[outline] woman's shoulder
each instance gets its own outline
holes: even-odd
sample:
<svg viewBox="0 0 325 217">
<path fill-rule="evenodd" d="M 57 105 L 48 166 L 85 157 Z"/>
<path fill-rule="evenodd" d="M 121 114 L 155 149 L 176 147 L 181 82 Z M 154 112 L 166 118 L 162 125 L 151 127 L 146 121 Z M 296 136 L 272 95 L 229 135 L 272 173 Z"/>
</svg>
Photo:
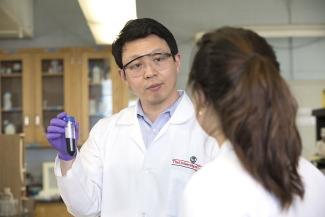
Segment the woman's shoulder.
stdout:
<svg viewBox="0 0 325 217">
<path fill-rule="evenodd" d="M 323 173 L 310 162 L 302 157 L 299 160 L 298 171 L 303 183 L 305 192 L 302 200 L 296 195 L 291 207 L 286 216 L 313 216 L 317 217 L 320 216 L 324 216 L 325 210 L 325 177 Z"/>
<path fill-rule="evenodd" d="M 228 186 L 232 186 L 232 190 L 236 191 L 239 190 L 244 190 L 239 187 L 238 183 L 240 180 L 242 186 L 243 182 L 247 184 L 253 181 L 249 174 L 246 171 L 241 164 L 233 150 L 230 151 L 219 156 L 214 160 L 203 167 L 197 172 L 193 176 L 191 181 L 192 181 L 194 185 L 200 185 L 204 184 L 205 188 L 209 188 L 216 189 L 220 194 L 223 190 L 229 192 L 229 189 L 223 187 Z"/>
<path fill-rule="evenodd" d="M 315 191 L 323 191 L 324 195 L 324 199 L 325 197 L 325 175 L 315 166 L 309 161 L 301 157 L 299 160 L 299 164 L 298 169 L 299 174 L 302 178 L 305 186 L 306 186 L 309 188 L 306 190 L 311 189 L 315 189 Z"/>
<path fill-rule="evenodd" d="M 271 195 L 255 180 L 251 176 L 242 166 L 234 151 L 230 151 L 223 154 L 203 167 L 195 174 L 194 174 L 187 187 L 184 195 L 191 206 L 192 205 L 200 208 L 186 207 L 194 212 L 198 210 L 206 212 L 206 215 L 201 216 L 240 216 L 248 214 L 256 213 L 256 204 L 260 207 L 263 212 L 272 213 L 277 212 L 277 205 Z M 251 216 L 263 216 L 259 211 L 257 214 Z M 223 204 L 220 206 L 216 206 L 216 204 Z"/>
<path fill-rule="evenodd" d="M 307 173 L 317 174 L 317 176 L 319 175 L 323 178 L 325 179 L 325 177 L 323 173 L 314 165 L 309 161 L 306 159 L 302 157 L 300 157 L 299 160 L 299 164 L 298 169 L 300 172 Z"/>
</svg>

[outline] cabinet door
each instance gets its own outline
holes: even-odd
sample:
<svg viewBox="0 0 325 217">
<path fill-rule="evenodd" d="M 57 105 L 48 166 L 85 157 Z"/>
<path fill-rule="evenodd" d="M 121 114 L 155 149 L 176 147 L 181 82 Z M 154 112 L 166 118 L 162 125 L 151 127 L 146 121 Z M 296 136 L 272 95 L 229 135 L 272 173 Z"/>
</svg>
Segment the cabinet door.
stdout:
<svg viewBox="0 0 325 217">
<path fill-rule="evenodd" d="M 33 113 L 33 86 L 31 81 L 30 68 L 30 60 L 28 55 L 20 54 L 6 54 L 4 55 L 0 55 L 0 80 L 1 86 L 0 90 L 1 96 L 1 111 L 0 115 L 1 125 L 0 123 L 1 134 L 13 133 L 17 134 L 22 133 L 26 134 L 25 141 L 28 142 L 33 141 L 35 135 L 33 129 L 35 124 L 31 120 Z M 11 126 L 7 124 L 11 122 Z"/>
<path fill-rule="evenodd" d="M 82 122 L 80 138 L 82 143 L 86 140 L 92 127 L 102 118 L 108 117 L 126 107 L 128 103 L 128 89 L 119 76 L 117 70 L 117 66 L 109 48 L 102 51 L 92 51 L 82 52 L 82 65 L 81 69 L 83 73 L 82 82 L 82 95 L 83 99 L 82 114 Z"/>
<path fill-rule="evenodd" d="M 36 139 L 40 146 L 49 146 L 48 142 L 46 139 L 47 128 L 50 124 L 50 120 L 55 117 L 60 113 L 71 107 L 70 98 L 67 93 L 72 94 L 73 88 L 69 87 L 72 78 L 73 70 L 70 63 L 71 58 L 71 54 L 57 52 L 59 53 L 53 53 L 35 54 L 35 85 L 36 89 L 35 94 L 36 100 L 35 109 Z"/>
</svg>

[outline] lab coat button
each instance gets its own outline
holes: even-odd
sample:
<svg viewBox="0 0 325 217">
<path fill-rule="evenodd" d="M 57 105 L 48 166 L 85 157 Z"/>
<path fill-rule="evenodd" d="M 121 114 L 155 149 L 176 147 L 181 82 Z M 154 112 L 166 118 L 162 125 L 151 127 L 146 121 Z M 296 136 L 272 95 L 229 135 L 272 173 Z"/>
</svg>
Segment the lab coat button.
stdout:
<svg viewBox="0 0 325 217">
<path fill-rule="evenodd" d="M 144 213 L 142 213 L 141 217 L 146 217 L 148 216 Z"/>
<path fill-rule="evenodd" d="M 150 173 L 150 170 L 146 169 L 144 171 L 143 169 L 143 174 L 147 175 L 148 174 Z"/>
</svg>

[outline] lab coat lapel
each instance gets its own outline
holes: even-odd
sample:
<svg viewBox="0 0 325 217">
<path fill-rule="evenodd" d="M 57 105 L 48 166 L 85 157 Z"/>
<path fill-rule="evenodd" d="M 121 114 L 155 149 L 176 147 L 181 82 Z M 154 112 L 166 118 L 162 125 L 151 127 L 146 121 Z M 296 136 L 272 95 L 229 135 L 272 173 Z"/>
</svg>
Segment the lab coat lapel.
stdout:
<svg viewBox="0 0 325 217">
<path fill-rule="evenodd" d="M 132 110 L 127 112 L 125 115 L 121 115 L 121 117 L 117 124 L 122 125 L 124 125 L 130 127 L 130 137 L 140 148 L 144 153 L 146 152 L 146 148 L 144 143 L 141 130 L 137 117 L 137 107 L 135 103 Z"/>
<path fill-rule="evenodd" d="M 133 141 L 141 148 L 144 153 L 146 152 L 146 148 L 143 140 L 142 134 L 138 120 L 136 119 L 134 123 L 134 125 L 130 136 Z"/>
<path fill-rule="evenodd" d="M 189 98 L 185 92 L 182 99 L 175 111 L 171 118 L 170 119 L 170 124 L 180 124 L 185 122 L 192 118 L 195 113 L 194 112 L 194 107 L 192 102 Z"/>
<path fill-rule="evenodd" d="M 155 141 L 161 137 L 167 130 L 170 124 L 180 124 L 185 122 L 189 120 L 194 114 L 194 109 L 193 104 L 185 92 L 184 91 L 183 99 L 182 97 L 181 101 L 176 109 L 174 113 L 170 119 L 161 130 L 154 140 Z"/>
</svg>

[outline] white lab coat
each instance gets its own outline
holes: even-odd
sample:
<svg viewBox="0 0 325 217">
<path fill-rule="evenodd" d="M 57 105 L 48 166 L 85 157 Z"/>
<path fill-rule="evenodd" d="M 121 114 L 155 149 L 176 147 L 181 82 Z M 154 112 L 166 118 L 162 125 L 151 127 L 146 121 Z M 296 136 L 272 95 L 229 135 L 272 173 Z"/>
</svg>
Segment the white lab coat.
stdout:
<svg viewBox="0 0 325 217">
<path fill-rule="evenodd" d="M 300 158 L 299 163 L 298 172 L 302 178 L 305 189 L 305 194 L 303 200 L 296 196 L 287 212 L 282 212 L 280 206 L 278 199 L 265 190 L 242 166 L 228 140 L 221 146 L 219 154 L 216 159 L 207 165 L 194 175 L 186 187 L 183 197 L 180 217 L 325 217 L 325 177 L 318 169 L 305 159 Z"/>
<path fill-rule="evenodd" d="M 219 149 L 216 140 L 206 134 L 197 122 L 193 105 L 185 93 L 173 115 L 157 135 L 150 147 L 146 150 L 141 131 L 137 118 L 137 106 L 132 106 L 111 117 L 100 120 L 93 128 L 88 139 L 77 155 L 75 162 L 64 178 L 61 174 L 59 162 L 57 158 L 55 171 L 61 195 L 70 212 L 74 215 L 80 217 L 84 216 L 121 217 L 134 217 L 138 216 L 149 217 L 174 217 L 178 214 L 181 197 L 185 185 L 198 168 L 206 164 L 215 158 Z"/>
</svg>

